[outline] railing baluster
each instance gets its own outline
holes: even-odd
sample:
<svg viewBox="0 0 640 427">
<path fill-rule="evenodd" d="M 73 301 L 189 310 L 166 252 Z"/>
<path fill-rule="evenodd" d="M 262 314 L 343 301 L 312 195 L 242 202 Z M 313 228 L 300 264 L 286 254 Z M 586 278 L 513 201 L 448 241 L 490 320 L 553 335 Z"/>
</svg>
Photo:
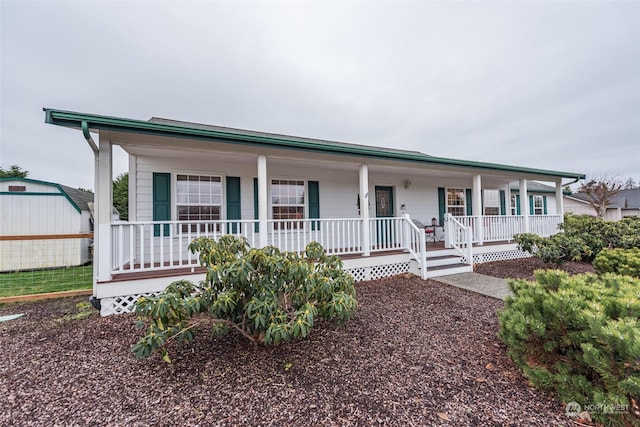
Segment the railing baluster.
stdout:
<svg viewBox="0 0 640 427">
<path fill-rule="evenodd" d="M 174 258 L 174 251 L 173 232 L 173 228 L 174 224 L 170 223 L 169 226 L 169 266 L 173 266 Z"/>
</svg>

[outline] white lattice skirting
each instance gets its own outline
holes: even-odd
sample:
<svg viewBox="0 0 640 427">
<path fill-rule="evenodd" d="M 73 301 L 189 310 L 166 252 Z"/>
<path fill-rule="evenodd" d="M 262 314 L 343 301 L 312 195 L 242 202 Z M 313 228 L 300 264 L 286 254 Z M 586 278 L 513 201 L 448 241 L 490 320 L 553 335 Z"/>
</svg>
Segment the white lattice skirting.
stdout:
<svg viewBox="0 0 640 427">
<path fill-rule="evenodd" d="M 480 253 L 473 253 L 473 263 L 477 264 L 496 261 L 509 260 L 513 259 L 528 258 L 532 256 L 530 253 L 520 250 L 508 250 L 496 252 Z M 462 256 L 461 261 L 462 263 L 466 263 L 466 258 Z"/>
<path fill-rule="evenodd" d="M 403 262 L 391 264 L 351 269 L 346 271 L 351 274 L 356 282 L 368 280 L 373 280 L 409 272 L 409 262 Z M 100 300 L 101 306 L 100 316 L 107 316 L 115 314 L 129 313 L 133 311 L 135 303 L 139 297 L 153 295 L 152 293 L 143 293 L 114 297 L 104 298 Z"/>
<path fill-rule="evenodd" d="M 344 270 L 351 274 L 356 282 L 362 281 L 379 279 L 409 272 L 410 263 L 408 261 L 398 263 L 374 266 L 363 267 Z"/>
<path fill-rule="evenodd" d="M 129 313 L 133 311 L 135 303 L 139 297 L 144 296 L 155 295 L 152 293 L 144 293 L 138 294 L 104 298 L 100 300 L 101 308 L 100 312 L 101 316 L 107 316 L 115 314 Z"/>
</svg>

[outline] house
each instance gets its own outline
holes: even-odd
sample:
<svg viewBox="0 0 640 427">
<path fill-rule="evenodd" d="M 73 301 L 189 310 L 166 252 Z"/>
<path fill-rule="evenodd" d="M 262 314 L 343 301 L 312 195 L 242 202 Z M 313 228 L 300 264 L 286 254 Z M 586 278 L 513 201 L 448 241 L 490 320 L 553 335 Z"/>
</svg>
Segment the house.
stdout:
<svg viewBox="0 0 640 427">
<path fill-rule="evenodd" d="M 604 219 L 611 221 L 617 221 L 625 217 L 633 216 L 640 217 L 640 189 L 625 189 L 619 191 L 616 195 L 612 196 L 610 201 L 611 203 L 605 211 Z M 574 193 L 565 196 L 563 202 L 566 207 L 566 211 L 574 214 L 596 216 L 596 211 L 589 199 L 584 193 Z"/>
<path fill-rule="evenodd" d="M 345 268 L 358 280 L 382 277 L 410 271 L 424 278 L 472 270 L 472 263 L 526 256 L 511 242 L 514 234 L 531 231 L 544 235 L 554 234 L 562 220 L 562 186 L 584 178 L 583 174 L 436 157 L 418 152 L 243 130 L 157 118 L 146 121 L 44 108 L 46 123 L 78 130 L 95 154 L 96 188 L 96 251 L 94 297 L 100 300 L 103 315 L 129 310 L 139 295 L 159 292 L 175 279 L 200 280 L 204 275 L 195 256 L 187 251 L 188 243 L 197 236 L 215 237 L 228 233 L 244 236 L 255 247 L 274 245 L 284 250 L 301 251 L 312 239 L 321 243 L 329 253 L 343 257 Z M 112 223 L 109 213 L 111 204 L 112 148 L 116 144 L 129 154 L 129 223 Z M 527 200 L 531 181 L 551 184 L 555 192 L 547 196 L 547 212 L 531 212 L 529 203 L 518 203 L 515 214 L 505 203 L 512 198 L 512 183 L 518 182 L 518 200 Z M 432 228 L 430 236 L 414 223 L 414 219 Z"/>
<path fill-rule="evenodd" d="M 93 194 L 88 192 L 54 183 L 24 178 L 0 178 L 0 272 L 75 266 L 91 262 L 90 245 L 92 238 L 92 220 L 89 204 L 93 202 Z"/>
</svg>

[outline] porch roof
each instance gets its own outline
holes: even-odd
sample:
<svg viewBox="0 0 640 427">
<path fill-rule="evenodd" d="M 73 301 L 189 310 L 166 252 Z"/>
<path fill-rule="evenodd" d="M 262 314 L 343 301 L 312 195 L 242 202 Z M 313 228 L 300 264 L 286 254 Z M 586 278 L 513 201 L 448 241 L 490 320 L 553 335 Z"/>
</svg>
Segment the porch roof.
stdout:
<svg viewBox="0 0 640 427">
<path fill-rule="evenodd" d="M 362 145 L 237 129 L 155 118 L 148 121 L 45 108 L 45 123 L 82 130 L 83 123 L 92 131 L 108 131 L 189 139 L 273 148 L 372 158 L 395 161 L 408 161 L 426 164 L 517 173 L 557 178 L 585 179 L 585 175 L 580 173 L 557 171 L 507 165 L 430 156 L 420 152 Z"/>
</svg>

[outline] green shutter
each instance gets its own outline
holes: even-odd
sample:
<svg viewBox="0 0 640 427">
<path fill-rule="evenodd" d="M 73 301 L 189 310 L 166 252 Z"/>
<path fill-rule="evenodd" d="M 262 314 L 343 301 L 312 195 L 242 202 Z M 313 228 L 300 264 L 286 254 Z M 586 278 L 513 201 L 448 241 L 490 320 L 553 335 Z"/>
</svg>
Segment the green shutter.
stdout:
<svg viewBox="0 0 640 427">
<path fill-rule="evenodd" d="M 470 189 L 466 189 L 465 192 L 465 199 L 467 215 L 471 216 L 473 215 L 472 196 L 472 190 Z"/>
<path fill-rule="evenodd" d="M 257 220 L 259 219 L 259 211 L 258 190 L 258 178 L 253 178 L 253 184 L 254 206 L 254 219 Z M 259 232 L 259 223 L 256 222 L 254 226 L 254 230 L 256 233 Z"/>
<path fill-rule="evenodd" d="M 319 188 L 319 181 L 308 181 L 308 196 L 309 210 L 308 217 L 311 219 L 320 218 Z M 320 223 L 315 221 L 311 223 L 311 230 L 320 230 Z"/>
<path fill-rule="evenodd" d="M 171 201 L 170 192 L 170 186 L 171 182 L 169 173 L 153 173 L 152 184 L 153 216 L 153 221 L 167 221 L 171 220 L 171 210 L 170 205 Z M 160 236 L 160 229 L 159 225 L 154 225 L 154 236 Z M 169 236 L 169 225 L 164 225 L 163 236 Z"/>
<path fill-rule="evenodd" d="M 534 203 L 533 196 L 530 195 L 529 198 L 529 215 L 534 215 Z"/>
<path fill-rule="evenodd" d="M 543 197 L 543 214 L 546 215 L 548 214 L 547 201 L 547 197 L 545 194 Z"/>
<path fill-rule="evenodd" d="M 439 186 L 438 191 L 438 203 L 439 223 L 440 225 L 444 225 L 444 218 L 446 207 L 446 200 L 445 189 Z"/>
<path fill-rule="evenodd" d="M 515 196 L 516 198 L 516 213 L 517 215 L 521 215 L 521 207 L 520 200 L 520 196 L 519 194 Z"/>
<path fill-rule="evenodd" d="M 226 205 L 227 209 L 226 220 L 241 220 L 241 200 L 240 177 L 226 177 Z M 238 233 L 238 223 L 227 224 L 227 233 Z"/>
<path fill-rule="evenodd" d="M 506 194 L 504 190 L 500 190 L 499 192 L 500 208 L 500 215 L 506 215 Z"/>
</svg>

